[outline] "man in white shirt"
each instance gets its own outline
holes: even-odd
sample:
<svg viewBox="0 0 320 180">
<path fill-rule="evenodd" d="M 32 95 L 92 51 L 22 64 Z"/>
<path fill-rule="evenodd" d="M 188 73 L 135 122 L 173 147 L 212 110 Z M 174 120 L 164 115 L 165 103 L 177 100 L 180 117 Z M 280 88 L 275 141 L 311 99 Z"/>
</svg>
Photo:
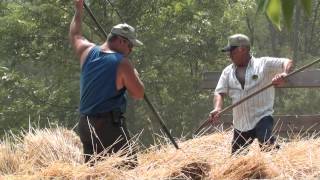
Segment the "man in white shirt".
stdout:
<svg viewBox="0 0 320 180">
<path fill-rule="evenodd" d="M 217 121 L 219 117 L 219 112 L 222 110 L 224 97 L 227 95 L 231 98 L 233 103 L 260 89 L 271 82 L 276 86 L 280 85 L 284 83 L 284 79 L 292 68 L 292 60 L 285 58 L 264 57 L 256 58 L 250 55 L 250 40 L 246 35 L 240 34 L 236 34 L 228 37 L 228 45 L 221 50 L 224 52 L 228 52 L 231 59 L 232 63 L 223 70 L 214 93 L 214 108 L 210 113 L 211 122 Z M 275 139 L 271 134 L 273 126 L 273 120 L 272 115 L 273 111 L 274 97 L 275 92 L 274 87 L 271 87 L 233 108 L 233 119 L 234 133 L 232 143 L 232 154 L 244 149 L 253 142 L 256 137 L 259 141 L 260 147 L 264 150 L 274 144 Z"/>
</svg>

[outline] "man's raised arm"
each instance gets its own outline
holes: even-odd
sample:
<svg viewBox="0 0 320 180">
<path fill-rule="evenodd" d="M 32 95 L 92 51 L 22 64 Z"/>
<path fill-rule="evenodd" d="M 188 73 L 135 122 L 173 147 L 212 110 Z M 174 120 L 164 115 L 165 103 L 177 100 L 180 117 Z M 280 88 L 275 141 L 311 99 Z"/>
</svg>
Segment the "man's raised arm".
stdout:
<svg viewBox="0 0 320 180">
<path fill-rule="evenodd" d="M 83 62 L 87 55 L 89 50 L 90 50 L 90 47 L 94 46 L 94 44 L 86 40 L 82 35 L 81 29 L 82 25 L 83 9 L 83 4 L 84 0 L 74 0 L 75 9 L 75 13 L 70 25 L 69 36 L 70 41 L 74 49 L 76 54 L 80 59 L 81 64 L 83 64 Z"/>
</svg>

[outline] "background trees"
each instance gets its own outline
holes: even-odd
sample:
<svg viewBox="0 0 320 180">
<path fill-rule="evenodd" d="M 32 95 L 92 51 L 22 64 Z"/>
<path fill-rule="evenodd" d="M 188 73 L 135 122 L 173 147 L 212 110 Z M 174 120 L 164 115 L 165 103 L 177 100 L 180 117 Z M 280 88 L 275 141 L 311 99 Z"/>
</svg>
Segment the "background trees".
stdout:
<svg viewBox="0 0 320 180">
<path fill-rule="evenodd" d="M 227 56 L 218 50 L 226 44 L 226 37 L 234 33 L 245 33 L 251 38 L 256 56 L 280 56 L 293 58 L 298 66 L 320 56 L 319 52 L 320 44 L 318 40 L 320 36 L 319 0 L 312 1 L 310 15 L 305 15 L 301 1 L 296 1 L 293 9 L 291 30 L 283 25 L 281 31 L 273 24 L 269 20 L 264 13 L 257 13 L 260 4 L 253 0 L 240 1 L 228 0 L 217 1 L 203 0 L 152 0 L 148 1 L 136 0 L 128 1 L 121 0 L 113 2 L 126 23 L 133 25 L 137 29 L 139 38 L 144 42 L 145 46 L 136 49 L 132 56 L 132 62 L 138 70 L 145 84 L 147 94 L 175 136 L 187 135 L 205 118 L 212 107 L 212 98 L 209 92 L 201 90 L 198 86 L 204 71 L 221 71 L 223 67 L 230 63 Z M 0 2 L 0 55 L 0 102 L 0 134 L 7 130 L 18 130 L 28 127 L 29 121 L 37 124 L 41 127 L 51 124 L 58 124 L 72 128 L 77 122 L 78 118 L 79 88 L 79 64 L 69 44 L 67 36 L 70 22 L 74 12 L 72 1 L 48 0 L 39 1 L 35 0 L 30 1 L 9 0 Z M 316 90 L 287 89 L 278 91 L 276 107 L 276 112 L 282 114 L 296 114 L 319 113 L 320 93 Z M 143 101 L 137 102 L 130 99 L 128 111 L 128 120 L 130 131 L 136 133 L 144 129 L 142 141 L 152 142 L 152 132 L 159 133 L 159 127 L 148 107 Z M 106 1 L 88 1 L 89 5 L 107 32 L 116 24 L 120 22 L 120 18 Z M 103 43 L 104 39 L 88 16 L 84 20 L 84 35 L 89 39 L 98 43 Z M 280 16 L 280 22 L 284 22 Z"/>
</svg>

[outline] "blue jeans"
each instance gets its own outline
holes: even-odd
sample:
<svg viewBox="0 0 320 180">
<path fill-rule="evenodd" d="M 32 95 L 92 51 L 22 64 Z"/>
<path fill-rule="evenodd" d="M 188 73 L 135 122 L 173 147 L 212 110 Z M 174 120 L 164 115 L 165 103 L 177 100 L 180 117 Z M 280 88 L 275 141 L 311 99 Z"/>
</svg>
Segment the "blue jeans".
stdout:
<svg viewBox="0 0 320 180">
<path fill-rule="evenodd" d="M 272 136 L 273 120 L 272 116 L 265 116 L 258 122 L 254 129 L 247 131 L 240 131 L 236 129 L 234 129 L 234 133 L 232 143 L 232 154 L 239 152 L 241 152 L 237 150 L 242 150 L 246 149 L 246 147 L 252 143 L 255 138 L 257 138 L 259 143 L 260 148 L 265 151 L 271 150 L 270 149 L 270 148 L 275 142 L 275 138 Z M 277 149 L 280 146 L 276 146 Z"/>
</svg>

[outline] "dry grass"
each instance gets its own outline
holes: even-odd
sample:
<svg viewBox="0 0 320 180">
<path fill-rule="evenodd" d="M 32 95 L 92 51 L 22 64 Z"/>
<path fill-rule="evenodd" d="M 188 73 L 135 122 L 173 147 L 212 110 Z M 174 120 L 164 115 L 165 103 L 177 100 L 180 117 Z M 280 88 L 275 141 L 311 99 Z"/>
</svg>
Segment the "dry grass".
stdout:
<svg viewBox="0 0 320 180">
<path fill-rule="evenodd" d="M 18 136 L 11 135 L 10 138 L 5 138 L 0 144 L 0 179 L 57 179 L 126 179 L 138 180 L 149 179 L 229 179 L 235 180 L 248 179 L 315 179 L 320 176 L 320 139 L 313 137 L 302 139 L 295 138 L 290 140 L 290 142 L 280 142 L 281 149 L 277 151 L 266 152 L 260 152 L 257 143 L 251 144 L 249 153 L 245 155 L 230 156 L 230 150 L 231 132 L 227 131 L 217 132 L 207 136 L 198 137 L 184 142 L 179 142 L 180 150 L 176 150 L 172 145 L 162 144 L 158 144 L 138 153 L 138 160 L 139 166 L 134 169 L 127 169 L 127 167 L 115 168 L 130 157 L 120 156 L 121 152 L 105 158 L 104 160 L 97 163 L 93 168 L 83 164 L 81 144 L 79 139 L 74 132 L 61 128 L 54 129 L 33 129 Z"/>
</svg>

